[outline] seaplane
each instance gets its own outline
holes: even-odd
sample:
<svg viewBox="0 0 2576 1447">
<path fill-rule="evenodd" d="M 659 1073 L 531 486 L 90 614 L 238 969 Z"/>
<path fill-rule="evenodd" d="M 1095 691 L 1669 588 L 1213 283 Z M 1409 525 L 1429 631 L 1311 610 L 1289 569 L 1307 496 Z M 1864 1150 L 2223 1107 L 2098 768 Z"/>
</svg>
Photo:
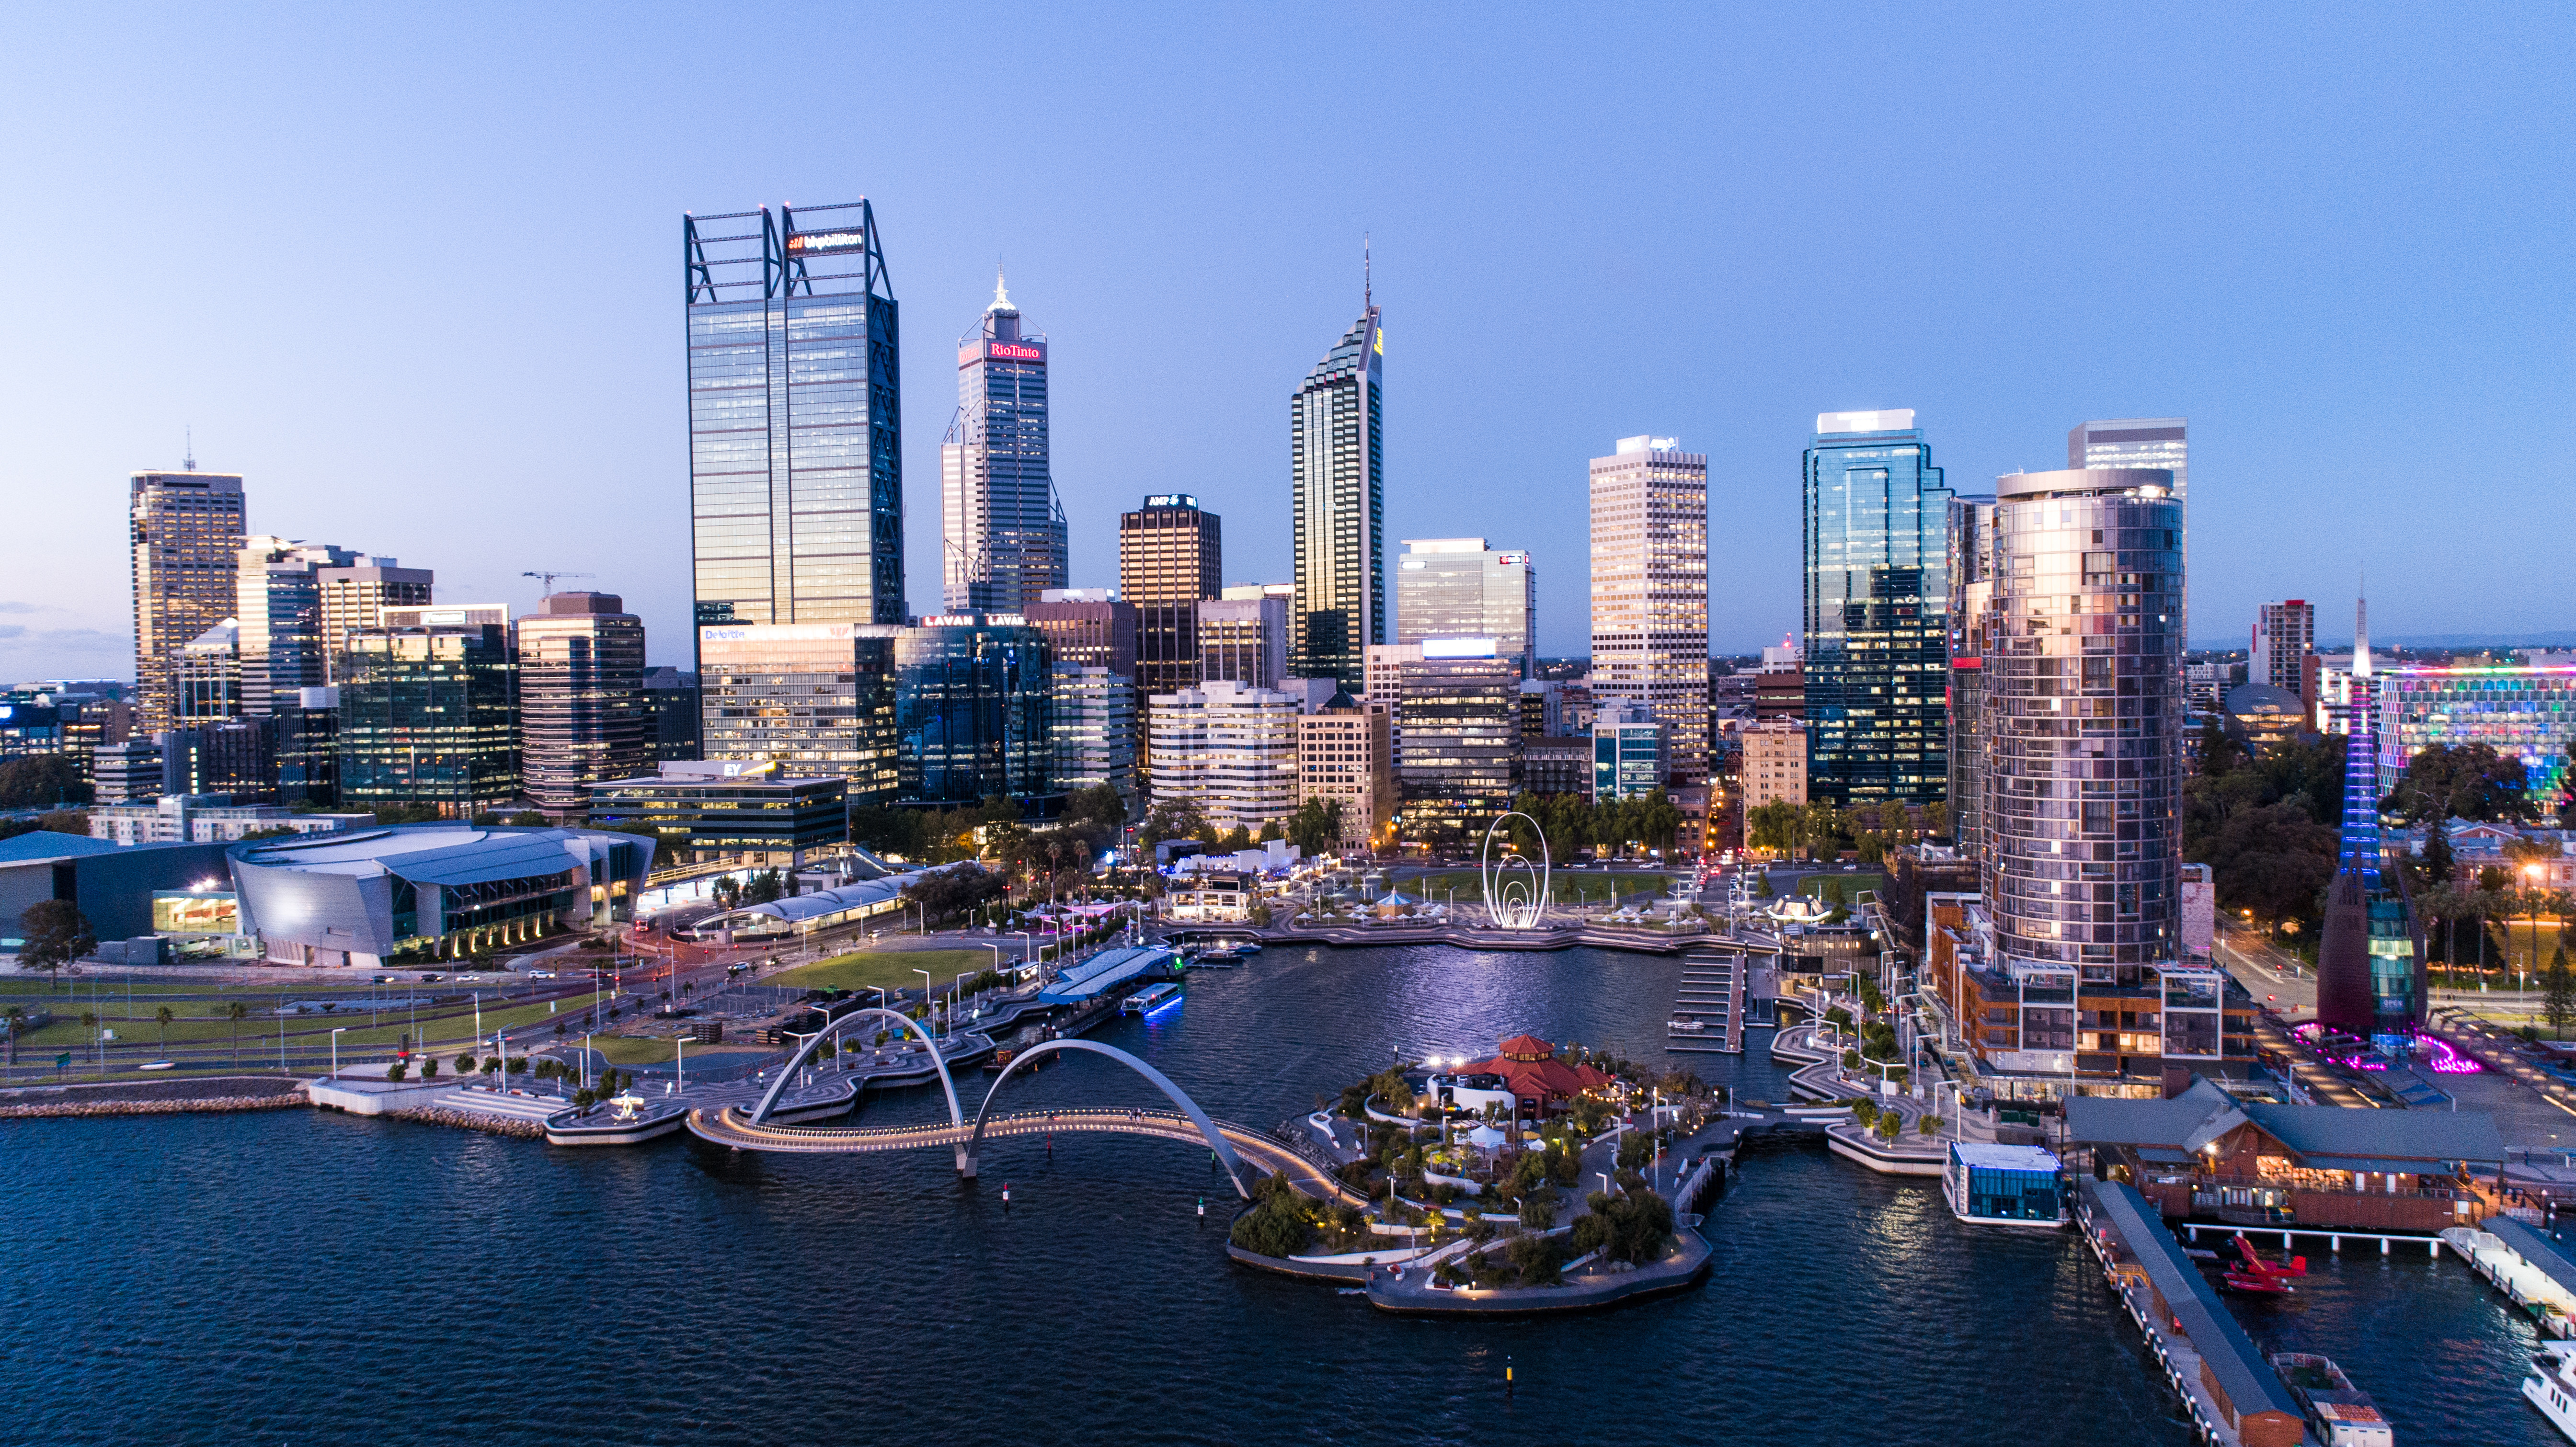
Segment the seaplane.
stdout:
<svg viewBox="0 0 2576 1447">
<path fill-rule="evenodd" d="M 2241 1260 L 2224 1264 L 2221 1285 L 2228 1290 L 2249 1295 L 2280 1296 L 2292 1293 L 2290 1278 L 2307 1274 L 2304 1256 L 2291 1258 L 2286 1264 L 2275 1264 L 2264 1259 L 2241 1232 L 2233 1240 Z"/>
</svg>

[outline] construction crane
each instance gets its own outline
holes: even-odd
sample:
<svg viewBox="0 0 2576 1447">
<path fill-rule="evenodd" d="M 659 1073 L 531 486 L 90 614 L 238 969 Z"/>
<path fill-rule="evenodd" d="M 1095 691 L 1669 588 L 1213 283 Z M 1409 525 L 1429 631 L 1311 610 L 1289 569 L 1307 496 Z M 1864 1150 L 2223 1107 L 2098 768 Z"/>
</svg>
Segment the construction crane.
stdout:
<svg viewBox="0 0 2576 1447">
<path fill-rule="evenodd" d="M 520 576 L 540 578 L 543 596 L 553 594 L 555 579 L 564 577 L 577 578 L 596 578 L 595 574 L 587 572 L 549 571 L 525 571 Z"/>
</svg>

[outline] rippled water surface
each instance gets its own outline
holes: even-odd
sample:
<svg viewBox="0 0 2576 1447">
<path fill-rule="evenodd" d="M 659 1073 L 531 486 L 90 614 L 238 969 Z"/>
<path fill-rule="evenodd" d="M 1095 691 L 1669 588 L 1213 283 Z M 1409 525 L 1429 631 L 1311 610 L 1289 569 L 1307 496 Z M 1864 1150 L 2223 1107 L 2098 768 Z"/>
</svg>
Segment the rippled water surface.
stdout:
<svg viewBox="0 0 2576 1447">
<path fill-rule="evenodd" d="M 1573 1320 L 1484 1323 L 1396 1320 L 1324 1287 L 1234 1269 L 1220 1249 L 1229 1197 L 1201 1153 L 1151 1141 L 995 1142 L 977 1184 L 956 1181 L 943 1153 L 855 1158 L 735 1155 L 686 1142 L 587 1153 L 411 1124 L 282 1113 L 0 1123 L 10 1269 L 0 1273 L 0 1368 L 13 1440 L 283 1442 L 1324 1442 L 2187 1443 L 2176 1405 L 2072 1236 L 1967 1230 L 1921 1184 L 1896 1184 L 1806 1146 L 1762 1149 L 1711 1215 L 1715 1271 L 1703 1289 Z M 1509 1032 L 1659 1051 L 1677 964 L 1585 950 L 1542 956 L 1271 949 L 1246 969 L 1193 976 L 1184 1008 L 1096 1036 L 1153 1060 L 1217 1116 L 1267 1126 L 1395 1055 L 1482 1053 Z M 2343 1360 L 2396 1417 L 2402 1444 L 2552 1441 L 2514 1392 L 2523 1330 L 2461 1266 L 2368 1256 L 2327 1266 L 2297 1305 L 2249 1323 L 2266 1344 L 2312 1344 Z M 1053 1064 L 1026 1082 L 1024 1103 L 1153 1103 L 1151 1089 L 1104 1060 Z M 1780 1093 L 1780 1074 L 1759 1055 L 1674 1057 L 1756 1095 Z M 937 1110 L 935 1090 L 871 1102 L 869 1120 L 914 1119 Z"/>
</svg>

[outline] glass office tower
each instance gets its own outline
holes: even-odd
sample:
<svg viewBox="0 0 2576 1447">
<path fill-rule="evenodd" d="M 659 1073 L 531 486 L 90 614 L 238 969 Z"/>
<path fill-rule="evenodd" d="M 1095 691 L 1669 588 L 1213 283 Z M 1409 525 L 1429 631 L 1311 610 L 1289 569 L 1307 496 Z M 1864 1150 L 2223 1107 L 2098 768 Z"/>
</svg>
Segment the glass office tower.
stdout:
<svg viewBox="0 0 2576 1447">
<path fill-rule="evenodd" d="M 1349 689 L 1365 688 L 1365 648 L 1386 640 L 1382 452 L 1382 331 L 1380 311 L 1370 302 L 1357 322 L 1314 367 L 1291 397 L 1294 590 L 1290 608 L 1291 675 L 1312 678 L 1334 677 Z"/>
<path fill-rule="evenodd" d="M 1948 785 L 1946 718 L 1949 490 L 1909 409 L 1821 414 L 1804 462 L 1803 515 L 1805 663 L 1804 696 L 1809 732 L 1809 799 L 1844 806 L 1890 802 L 1927 804 L 1944 798 Z"/>
<path fill-rule="evenodd" d="M 1176 693 L 1201 682 L 1197 619 L 1198 603 L 1219 597 L 1222 556 L 1221 518 L 1201 509 L 1195 496 L 1187 494 L 1146 495 L 1139 510 L 1123 513 L 1120 525 L 1120 595 L 1138 611 L 1135 676 L 1139 694 Z"/>
<path fill-rule="evenodd" d="M 699 758 L 752 766 L 773 761 L 790 777 L 839 776 L 847 781 L 846 797 L 853 806 L 878 806 L 895 799 L 898 786 L 894 732 L 894 650 L 881 624 L 718 624 L 699 629 L 701 732 Z"/>
<path fill-rule="evenodd" d="M 522 773 L 526 792 L 551 819 L 577 818 L 587 808 L 590 783 L 639 775 L 652 767 L 656 753 L 652 719 L 644 693 L 645 631 L 642 619 L 624 611 L 620 595 L 574 590 L 550 594 L 540 603 L 540 612 L 520 618 L 514 625 L 520 683 Z"/>
<path fill-rule="evenodd" d="M 1396 571 L 1397 643 L 1419 643 L 1432 638 L 1494 638 L 1497 656 L 1514 661 L 1523 679 L 1535 678 L 1536 579 L 1529 552 L 1495 551 L 1482 538 L 1404 539 L 1407 552 L 1399 558 Z"/>
<path fill-rule="evenodd" d="M 1040 601 L 1041 592 L 1066 586 L 1068 551 L 1066 521 L 1050 477 L 1046 338 L 1024 330 L 1020 315 L 997 276 L 996 294 L 976 328 L 960 339 L 958 352 L 959 410 L 942 448 L 942 605 L 945 610 L 1020 612 Z"/>
<path fill-rule="evenodd" d="M 1993 554 L 1995 503 L 1992 498 L 1953 497 L 1948 506 L 1948 781 L 1949 823 L 1955 843 L 1971 859 L 1980 843 L 1978 804 L 1983 790 L 1985 758 L 1983 691 L 1994 580 Z"/>
<path fill-rule="evenodd" d="M 972 803 L 994 796 L 1024 798 L 1052 793 L 1051 672 L 1046 636 L 1035 626 L 973 614 L 928 616 L 918 626 L 862 630 L 893 641 L 895 731 L 900 798 L 909 801 Z"/>
<path fill-rule="evenodd" d="M 844 205 L 683 218 L 690 428 L 695 618 L 696 625 L 896 624 L 905 618 L 897 314 L 870 206 L 865 200 Z"/>
<path fill-rule="evenodd" d="M 426 804 L 459 818 L 506 804 L 520 793 L 516 669 L 503 605 L 463 605 L 452 608 L 386 608 L 379 627 L 347 637 L 336 736 L 341 803 L 352 810 Z"/>
</svg>

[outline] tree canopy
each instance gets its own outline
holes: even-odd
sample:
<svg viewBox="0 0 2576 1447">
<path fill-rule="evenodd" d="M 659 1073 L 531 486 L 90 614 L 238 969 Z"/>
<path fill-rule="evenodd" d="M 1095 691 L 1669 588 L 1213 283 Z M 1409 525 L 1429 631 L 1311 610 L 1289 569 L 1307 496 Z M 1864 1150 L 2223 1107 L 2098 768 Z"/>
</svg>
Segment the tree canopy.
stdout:
<svg viewBox="0 0 2576 1447">
<path fill-rule="evenodd" d="M 2501 753 L 2486 743 L 2426 746 L 2412 758 L 2384 804 L 2385 809 L 2413 826 L 2450 818 L 2493 823 L 2537 822 L 2541 812 L 2530 796 L 2528 774 L 2522 759 Z"/>
</svg>

